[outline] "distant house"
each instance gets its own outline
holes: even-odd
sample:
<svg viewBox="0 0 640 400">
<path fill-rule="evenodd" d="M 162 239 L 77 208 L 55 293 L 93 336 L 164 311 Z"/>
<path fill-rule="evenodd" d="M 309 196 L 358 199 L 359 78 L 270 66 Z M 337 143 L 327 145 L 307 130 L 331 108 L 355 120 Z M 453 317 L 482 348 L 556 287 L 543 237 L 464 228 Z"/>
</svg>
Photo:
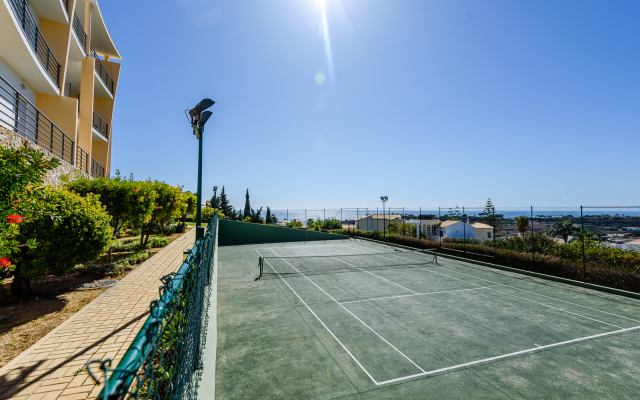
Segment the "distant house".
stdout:
<svg viewBox="0 0 640 400">
<path fill-rule="evenodd" d="M 356 229 L 361 230 L 366 232 L 373 231 L 382 231 L 387 230 L 391 222 L 396 221 L 400 221 L 402 217 L 398 214 L 368 214 L 362 217 L 355 219 Z"/>
<path fill-rule="evenodd" d="M 437 240 L 439 232 L 439 228 L 441 221 L 435 217 L 431 219 L 420 219 L 419 232 L 417 233 L 425 235 L 426 238 L 430 240 Z"/>
<path fill-rule="evenodd" d="M 475 238 L 480 241 L 491 240 L 493 239 L 493 227 L 487 224 L 477 222 L 471 225 L 475 228 Z"/>
</svg>

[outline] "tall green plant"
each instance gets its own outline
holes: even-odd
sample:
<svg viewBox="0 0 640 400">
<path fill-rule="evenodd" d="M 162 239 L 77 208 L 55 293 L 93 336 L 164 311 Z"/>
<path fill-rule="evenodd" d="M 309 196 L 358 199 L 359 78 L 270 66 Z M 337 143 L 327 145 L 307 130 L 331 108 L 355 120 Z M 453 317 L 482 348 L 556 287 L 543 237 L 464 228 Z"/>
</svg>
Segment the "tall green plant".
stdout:
<svg viewBox="0 0 640 400">
<path fill-rule="evenodd" d="M 56 190 L 46 187 L 42 201 L 42 213 L 21 225 L 18 238 L 22 243 L 34 239 L 37 243 L 37 248 L 21 248 L 12 286 L 13 294 L 23 297 L 29 294 L 31 278 L 46 273 L 60 275 L 68 274 L 75 265 L 96 259 L 111 244 L 113 232 L 110 226 L 111 218 L 95 195 L 91 194 L 83 197 L 65 190 Z"/>
<path fill-rule="evenodd" d="M 518 230 L 523 237 L 529 228 L 529 224 L 530 220 L 527 216 L 519 216 L 515 218 L 515 223 Z"/>
</svg>

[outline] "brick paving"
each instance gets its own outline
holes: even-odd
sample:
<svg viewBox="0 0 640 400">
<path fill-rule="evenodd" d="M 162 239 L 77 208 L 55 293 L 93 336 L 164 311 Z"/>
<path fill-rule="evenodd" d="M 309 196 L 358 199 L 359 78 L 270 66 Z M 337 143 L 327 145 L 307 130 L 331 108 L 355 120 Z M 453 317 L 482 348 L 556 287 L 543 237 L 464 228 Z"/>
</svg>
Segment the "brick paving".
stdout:
<svg viewBox="0 0 640 400">
<path fill-rule="evenodd" d="M 195 239 L 195 230 L 190 228 L 187 232 L 133 271 L 116 285 L 105 292 L 5 366 L 0 371 L 0 400 L 9 399 L 26 399 L 33 400 L 56 399 L 66 400 L 96 398 L 103 384 L 95 385 L 84 367 L 89 360 L 112 358 L 112 367 L 115 367 L 146 320 L 149 312 L 149 305 L 152 300 L 158 298 L 159 278 L 178 269 L 182 262 L 183 251 L 192 247 Z"/>
</svg>

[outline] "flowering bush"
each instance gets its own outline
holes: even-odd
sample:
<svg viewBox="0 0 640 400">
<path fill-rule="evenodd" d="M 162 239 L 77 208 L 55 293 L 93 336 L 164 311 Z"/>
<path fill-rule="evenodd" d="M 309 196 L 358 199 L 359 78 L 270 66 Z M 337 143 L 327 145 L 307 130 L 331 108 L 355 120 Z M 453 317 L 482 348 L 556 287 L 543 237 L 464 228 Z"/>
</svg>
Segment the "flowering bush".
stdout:
<svg viewBox="0 0 640 400">
<path fill-rule="evenodd" d="M 20 225 L 34 216 L 40 215 L 42 211 L 40 201 L 43 196 L 43 185 L 45 173 L 59 166 L 59 161 L 55 158 L 48 160 L 41 151 L 25 147 L 17 149 L 8 149 L 0 148 L 0 285 L 3 279 L 11 275 L 17 263 L 14 256 L 23 248 L 32 248 L 37 244 L 32 239 L 21 241 L 17 239 Z"/>
</svg>

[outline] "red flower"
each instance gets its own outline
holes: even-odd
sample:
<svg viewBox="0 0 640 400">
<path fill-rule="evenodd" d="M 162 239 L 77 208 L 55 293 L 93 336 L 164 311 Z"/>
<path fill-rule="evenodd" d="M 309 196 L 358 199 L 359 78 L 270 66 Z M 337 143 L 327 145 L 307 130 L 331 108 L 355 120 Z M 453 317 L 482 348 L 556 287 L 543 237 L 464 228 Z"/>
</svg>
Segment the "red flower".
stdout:
<svg viewBox="0 0 640 400">
<path fill-rule="evenodd" d="M 174 202 L 173 205 L 176 205 L 177 203 L 178 202 Z"/>
<path fill-rule="evenodd" d="M 11 267 L 12 265 L 12 264 L 7 258 L 3 257 L 4 258 L 0 258 L 0 267 L 4 268 L 2 269 L 7 269 Z"/>
<path fill-rule="evenodd" d="M 136 193 L 140 190 L 137 188 L 133 191 Z"/>
<path fill-rule="evenodd" d="M 162 209 L 162 206 L 158 206 L 158 209 Z"/>
<path fill-rule="evenodd" d="M 14 223 L 16 224 L 24 222 L 23 221 L 23 217 L 20 215 L 8 215 L 6 223 Z"/>
</svg>

